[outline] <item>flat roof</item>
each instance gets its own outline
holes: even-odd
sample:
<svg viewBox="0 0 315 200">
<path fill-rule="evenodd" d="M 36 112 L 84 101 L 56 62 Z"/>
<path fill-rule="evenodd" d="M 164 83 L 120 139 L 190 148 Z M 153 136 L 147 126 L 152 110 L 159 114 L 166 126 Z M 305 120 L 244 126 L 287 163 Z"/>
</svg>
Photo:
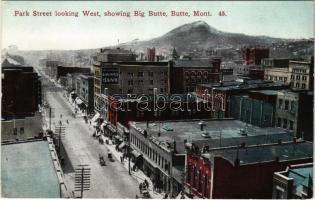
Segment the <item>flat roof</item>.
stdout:
<svg viewBox="0 0 315 200">
<path fill-rule="evenodd" d="M 221 90 L 225 91 L 230 90 L 238 90 L 249 89 L 266 88 L 272 87 L 287 86 L 290 84 L 287 84 L 279 82 L 274 82 L 265 80 L 247 80 L 243 82 L 237 81 L 235 81 L 223 82 L 223 84 L 217 83 L 199 84 L 197 84 L 197 85 L 205 87 L 212 88 L 216 90 Z"/>
<path fill-rule="evenodd" d="M 214 157 L 221 157 L 229 161 L 233 166 L 236 159 L 238 158 L 241 165 L 251 164 L 263 162 L 268 162 L 277 160 L 281 162 L 283 161 L 312 158 L 313 156 L 313 144 L 309 142 L 292 142 L 288 143 L 276 144 L 269 145 L 249 146 L 251 147 L 239 148 L 220 149 L 212 151 L 201 155 L 213 162 Z"/>
<path fill-rule="evenodd" d="M 8 198 L 60 198 L 60 194 L 59 183 L 52 159 L 47 141 L 33 141 L 35 142 L 15 143 L 16 144 L 1 145 L 1 174 L 2 192 L 2 196 Z"/>
<path fill-rule="evenodd" d="M 146 130 L 149 136 L 153 136 L 155 141 L 161 144 L 170 143 L 176 140 L 176 149 L 178 153 L 185 153 L 184 140 L 193 141 L 215 139 L 219 139 L 221 134 L 221 139 L 229 138 L 233 138 L 246 137 L 258 135 L 269 135 L 283 133 L 287 133 L 284 129 L 271 127 L 262 128 L 248 124 L 238 120 L 229 119 L 215 120 L 202 120 L 204 127 L 203 131 L 201 131 L 200 119 L 196 120 L 183 120 L 156 122 L 149 122 L 149 126 L 147 129 L 147 122 L 131 122 L 131 125 L 142 130 Z M 160 136 L 157 135 L 160 131 Z M 246 132 L 247 136 L 244 134 Z"/>
</svg>

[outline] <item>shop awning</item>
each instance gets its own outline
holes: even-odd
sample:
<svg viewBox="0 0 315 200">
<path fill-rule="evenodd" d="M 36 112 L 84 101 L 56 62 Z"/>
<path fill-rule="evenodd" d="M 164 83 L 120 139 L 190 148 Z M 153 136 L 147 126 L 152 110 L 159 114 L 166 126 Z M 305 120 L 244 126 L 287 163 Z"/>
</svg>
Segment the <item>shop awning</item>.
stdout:
<svg viewBox="0 0 315 200">
<path fill-rule="evenodd" d="M 97 112 L 91 120 L 93 122 L 95 122 L 99 117 L 100 119 L 100 114 Z"/>
<path fill-rule="evenodd" d="M 131 153 L 133 155 L 137 158 L 140 156 L 142 156 L 142 154 L 141 154 L 136 150 L 132 150 Z"/>
<path fill-rule="evenodd" d="M 124 143 L 123 141 L 119 146 L 118 148 L 121 149 L 125 147 L 126 145 L 125 141 Z"/>
</svg>

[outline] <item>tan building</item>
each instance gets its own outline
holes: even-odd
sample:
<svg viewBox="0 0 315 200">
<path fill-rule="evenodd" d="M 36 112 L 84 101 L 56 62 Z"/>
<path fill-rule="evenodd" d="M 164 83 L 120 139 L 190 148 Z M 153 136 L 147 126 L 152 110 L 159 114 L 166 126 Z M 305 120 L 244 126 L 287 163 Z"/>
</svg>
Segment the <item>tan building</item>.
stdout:
<svg viewBox="0 0 315 200">
<path fill-rule="evenodd" d="M 286 61 L 286 59 L 280 60 L 284 62 L 270 62 L 270 59 L 263 60 L 264 68 L 265 68 L 264 73 L 265 71 L 264 78 L 266 80 L 270 80 L 280 82 L 289 83 L 291 84 L 291 88 L 295 90 L 312 90 L 313 88 L 313 57 L 310 62 L 295 61 L 291 61 L 286 65 L 287 64 L 283 61 Z"/>
<path fill-rule="evenodd" d="M 290 61 L 289 65 L 289 69 L 291 76 L 291 85 L 292 89 L 299 90 L 312 90 L 313 88 L 313 67 L 310 62 L 292 61 Z"/>
</svg>

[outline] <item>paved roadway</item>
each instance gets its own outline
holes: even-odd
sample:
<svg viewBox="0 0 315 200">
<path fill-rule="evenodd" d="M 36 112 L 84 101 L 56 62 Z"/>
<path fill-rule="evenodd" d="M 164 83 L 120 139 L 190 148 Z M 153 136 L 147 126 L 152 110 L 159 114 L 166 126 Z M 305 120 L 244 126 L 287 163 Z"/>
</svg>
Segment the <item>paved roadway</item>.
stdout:
<svg viewBox="0 0 315 200">
<path fill-rule="evenodd" d="M 60 119 L 66 127 L 65 137 L 63 142 L 69 158 L 73 166 L 74 167 L 80 164 L 89 164 L 91 168 L 91 189 L 84 192 L 84 198 L 135 198 L 139 193 L 138 184 L 136 180 L 129 175 L 127 170 L 116 159 L 114 163 L 109 161 L 106 156 L 107 155 L 105 145 L 102 145 L 96 140 L 92 136 L 93 129 L 85 123 L 82 117 L 78 118 L 73 118 L 71 108 L 65 97 L 63 97 L 63 91 L 47 91 L 46 95 L 48 103 L 55 109 L 55 117 L 52 121 L 52 124 L 57 124 Z M 74 183 L 74 172 L 66 174 L 66 181 L 68 190 L 73 191 Z M 99 161 L 99 155 L 100 153 L 104 155 L 106 162 L 106 166 L 100 166 Z M 69 124 L 65 123 L 68 119 Z M 78 191 L 76 197 L 80 194 Z M 62 118 L 59 117 L 62 113 Z"/>
</svg>

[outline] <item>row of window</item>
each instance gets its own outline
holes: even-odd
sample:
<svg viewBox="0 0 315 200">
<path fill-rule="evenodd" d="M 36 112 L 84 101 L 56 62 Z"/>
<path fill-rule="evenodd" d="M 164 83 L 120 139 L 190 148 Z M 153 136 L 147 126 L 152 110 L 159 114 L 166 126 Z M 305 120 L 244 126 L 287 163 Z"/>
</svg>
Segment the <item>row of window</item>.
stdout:
<svg viewBox="0 0 315 200">
<path fill-rule="evenodd" d="M 128 84 L 129 86 L 134 85 L 134 80 L 128 80 Z M 143 85 L 144 84 L 144 80 L 138 80 L 137 83 L 138 81 L 138 85 Z M 149 80 L 148 83 L 150 85 L 154 85 L 154 80 Z M 167 84 L 167 80 L 164 80 L 164 83 Z"/>
<path fill-rule="evenodd" d="M 128 90 L 127 88 L 127 93 L 129 94 L 133 94 L 134 90 L 133 88 L 129 88 Z M 163 93 L 167 92 L 167 88 L 160 88 L 159 92 L 162 93 Z M 153 88 L 149 88 L 148 91 L 149 94 L 153 94 L 154 91 Z M 138 93 L 143 93 L 141 89 L 142 88 L 138 88 Z M 123 91 L 124 90 L 120 89 L 120 93 L 123 93 Z"/>
<path fill-rule="evenodd" d="M 132 143 L 146 155 L 154 162 L 163 169 L 169 173 L 170 173 L 170 167 L 169 169 L 170 163 L 169 161 L 168 161 L 156 151 L 148 146 L 148 145 L 144 143 L 138 138 L 135 135 L 131 134 L 131 138 L 130 138 Z"/>
<path fill-rule="evenodd" d="M 18 128 L 13 128 L 13 135 L 18 135 Z M 20 127 L 20 135 L 23 135 L 24 133 L 24 127 Z"/>
<path fill-rule="evenodd" d="M 301 76 L 302 78 L 302 80 L 307 80 L 307 76 L 302 76 L 298 75 L 294 76 L 296 75 L 291 75 L 291 80 L 296 80 L 294 79 L 299 80 L 300 80 Z"/>
<path fill-rule="evenodd" d="M 295 123 L 291 120 L 284 119 L 280 118 L 278 118 L 277 121 L 277 127 L 283 128 L 286 129 L 293 130 L 294 124 Z"/>
<path fill-rule="evenodd" d="M 298 102 L 294 101 L 284 100 L 280 98 L 278 100 L 278 108 L 281 109 L 293 111 L 295 112 L 296 110 L 296 105 L 297 107 L 296 103 Z"/>
<path fill-rule="evenodd" d="M 201 196 L 205 198 L 209 198 L 209 188 L 210 184 L 209 183 L 209 179 L 208 174 L 205 173 L 204 176 L 201 170 L 197 170 L 197 168 L 198 167 L 189 165 L 187 171 L 187 182 L 190 183 L 190 186 L 195 189 L 196 189 L 199 194 L 201 194 Z"/>
<path fill-rule="evenodd" d="M 306 88 L 306 84 L 304 83 L 300 84 L 299 82 L 294 83 L 296 84 L 292 83 L 294 88 L 298 88 L 305 89 Z"/>
<path fill-rule="evenodd" d="M 293 69 L 292 72 L 299 73 L 306 73 L 306 69 Z"/>
<path fill-rule="evenodd" d="M 281 81 L 286 82 L 287 81 L 287 77 L 277 76 L 273 76 L 269 75 L 271 76 L 267 76 L 267 79 L 275 81 Z"/>
<path fill-rule="evenodd" d="M 163 75 L 166 76 L 168 75 L 168 72 L 166 71 L 162 72 L 160 72 L 159 76 Z M 153 77 L 154 76 L 154 72 L 150 71 L 149 70 L 148 75 L 149 77 Z M 144 76 L 144 72 L 138 72 L 137 75 L 139 77 L 143 77 Z M 135 73 L 131 72 L 126 73 L 128 74 L 128 76 L 132 77 L 135 75 L 133 74 Z"/>
</svg>

